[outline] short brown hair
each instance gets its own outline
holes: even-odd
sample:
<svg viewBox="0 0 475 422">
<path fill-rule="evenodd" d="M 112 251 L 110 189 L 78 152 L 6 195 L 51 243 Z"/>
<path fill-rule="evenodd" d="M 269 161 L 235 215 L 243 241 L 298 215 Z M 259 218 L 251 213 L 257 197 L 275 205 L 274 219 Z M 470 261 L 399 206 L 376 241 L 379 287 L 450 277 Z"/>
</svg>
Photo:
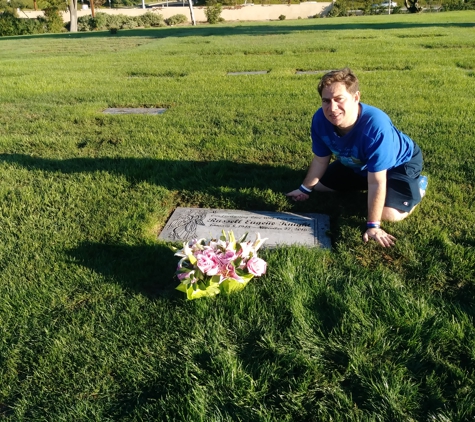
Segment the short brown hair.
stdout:
<svg viewBox="0 0 475 422">
<path fill-rule="evenodd" d="M 346 90 L 351 94 L 355 94 L 359 89 L 359 83 L 358 79 L 355 75 L 350 68 L 342 68 L 344 69 L 334 70 L 327 73 L 323 76 L 318 85 L 318 91 L 321 97 L 323 89 L 335 83 L 342 83 L 346 86 Z"/>
</svg>

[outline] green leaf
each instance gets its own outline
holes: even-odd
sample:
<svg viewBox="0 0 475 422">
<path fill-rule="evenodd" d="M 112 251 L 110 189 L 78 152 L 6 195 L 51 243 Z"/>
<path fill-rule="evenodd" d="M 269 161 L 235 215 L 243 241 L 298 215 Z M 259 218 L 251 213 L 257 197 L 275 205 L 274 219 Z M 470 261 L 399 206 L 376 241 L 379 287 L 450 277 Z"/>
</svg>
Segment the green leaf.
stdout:
<svg viewBox="0 0 475 422">
<path fill-rule="evenodd" d="M 186 293 L 188 288 L 185 284 L 180 283 L 176 288 L 176 290 Z"/>
<path fill-rule="evenodd" d="M 192 300 L 193 298 L 193 294 L 195 290 L 194 285 L 190 285 L 186 290 L 188 300 Z"/>
<path fill-rule="evenodd" d="M 252 279 L 254 278 L 254 275 L 249 273 L 247 274 L 245 274 L 240 277 L 243 278 L 246 284 Z"/>
<path fill-rule="evenodd" d="M 189 273 L 193 270 L 183 267 L 179 269 L 176 272 L 176 274 Z"/>
<path fill-rule="evenodd" d="M 197 262 L 197 260 L 195 256 L 191 254 L 190 254 L 186 257 L 188 257 L 188 259 L 192 265 L 195 265 Z"/>
<path fill-rule="evenodd" d="M 196 282 L 193 286 L 189 286 L 186 290 L 187 295 L 187 299 L 190 300 L 198 299 L 204 297 L 211 297 L 215 296 L 220 293 L 220 289 L 219 289 L 218 285 L 214 284 L 202 289 L 197 287 Z M 199 283 L 203 285 L 205 283 Z"/>
<path fill-rule="evenodd" d="M 252 277 L 252 274 L 250 279 L 247 277 L 248 279 L 241 283 L 234 279 L 229 279 L 231 278 L 226 279 L 219 285 L 221 292 L 228 294 L 240 291 L 244 289 Z"/>
<path fill-rule="evenodd" d="M 247 231 L 246 233 L 241 236 L 238 241 L 239 244 L 245 242 L 248 235 Z"/>
<path fill-rule="evenodd" d="M 240 269 L 236 269 L 236 274 L 240 276 L 242 278 L 247 281 L 250 281 L 254 276 L 254 275 L 244 270 Z"/>
<path fill-rule="evenodd" d="M 210 281 L 210 285 L 218 285 L 220 281 L 220 277 L 219 275 L 215 275 L 211 277 Z"/>
</svg>

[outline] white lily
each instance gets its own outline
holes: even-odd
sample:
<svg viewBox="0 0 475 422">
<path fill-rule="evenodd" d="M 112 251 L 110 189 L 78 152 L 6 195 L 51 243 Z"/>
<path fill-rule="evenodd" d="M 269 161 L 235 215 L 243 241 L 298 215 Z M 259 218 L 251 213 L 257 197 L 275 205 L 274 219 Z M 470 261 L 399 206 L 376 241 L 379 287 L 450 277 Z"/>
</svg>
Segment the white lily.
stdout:
<svg viewBox="0 0 475 422">
<path fill-rule="evenodd" d="M 257 232 L 256 239 L 253 244 L 254 251 L 257 252 L 259 249 L 268 238 L 261 239 L 259 232 L 258 234 Z"/>
</svg>

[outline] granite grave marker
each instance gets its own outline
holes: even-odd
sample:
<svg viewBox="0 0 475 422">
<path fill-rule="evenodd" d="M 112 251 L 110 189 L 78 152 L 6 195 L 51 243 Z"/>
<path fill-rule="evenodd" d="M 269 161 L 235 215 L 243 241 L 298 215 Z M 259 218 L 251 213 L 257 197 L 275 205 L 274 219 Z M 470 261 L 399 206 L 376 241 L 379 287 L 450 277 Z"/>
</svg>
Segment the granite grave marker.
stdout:
<svg viewBox="0 0 475 422">
<path fill-rule="evenodd" d="M 244 71 L 242 72 L 228 72 L 227 75 L 229 76 L 248 75 L 255 75 L 266 74 L 269 72 L 267 71 Z"/>
<path fill-rule="evenodd" d="M 151 115 L 162 114 L 168 109 L 164 108 L 108 108 L 103 111 L 104 114 L 120 114 L 118 115 L 127 114 L 138 114 Z"/>
<path fill-rule="evenodd" d="M 327 215 L 312 213 L 299 214 L 284 212 L 252 211 L 194 208 L 187 208 L 179 207 L 174 212 L 160 234 L 159 239 L 168 241 L 181 242 L 197 238 L 218 238 L 223 230 L 227 232 L 232 230 L 237 238 L 249 232 L 248 240 L 254 240 L 257 233 L 263 238 L 269 238 L 264 244 L 268 247 L 274 247 L 278 245 L 287 245 L 298 244 L 313 247 L 331 248 L 331 242 L 327 232 L 329 228 L 329 219 Z"/>
</svg>

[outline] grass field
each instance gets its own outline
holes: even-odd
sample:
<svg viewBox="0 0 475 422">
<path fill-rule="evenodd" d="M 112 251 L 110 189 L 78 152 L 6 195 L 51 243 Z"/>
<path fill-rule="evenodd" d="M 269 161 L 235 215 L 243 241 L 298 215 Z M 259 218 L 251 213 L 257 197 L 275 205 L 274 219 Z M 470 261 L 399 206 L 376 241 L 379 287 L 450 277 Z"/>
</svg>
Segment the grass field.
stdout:
<svg viewBox="0 0 475 422">
<path fill-rule="evenodd" d="M 475 200 L 475 12 L 453 12 L 436 14 L 379 16 L 121 31 L 115 37 L 105 33 L 0 38 L 0 420 L 17 421 L 466 421 L 475 419 Z M 384 227 L 399 240 L 392 250 L 361 242 L 366 215 L 366 194 L 314 195 L 307 203 L 290 203 L 283 194 L 300 185 L 312 155 L 308 128 L 319 103 L 315 86 L 324 70 L 350 65 L 361 80 L 362 101 L 385 109 L 397 126 L 420 144 L 429 181 L 428 195 L 409 219 Z M 157 241 L 157 235 L 176 206 L 325 213 L 331 216 L 332 251 L 289 247 L 260 253 L 268 262 L 268 272 L 238 294 L 188 302 L 173 289 L 176 260 L 168 244 Z M 114 116 L 101 114 L 106 107 L 165 107 L 169 110 L 161 116 Z M 227 76 L 227 72 L 267 70 L 265 75 Z M 295 75 L 296 70 L 321 70 L 314 75 Z"/>
</svg>

